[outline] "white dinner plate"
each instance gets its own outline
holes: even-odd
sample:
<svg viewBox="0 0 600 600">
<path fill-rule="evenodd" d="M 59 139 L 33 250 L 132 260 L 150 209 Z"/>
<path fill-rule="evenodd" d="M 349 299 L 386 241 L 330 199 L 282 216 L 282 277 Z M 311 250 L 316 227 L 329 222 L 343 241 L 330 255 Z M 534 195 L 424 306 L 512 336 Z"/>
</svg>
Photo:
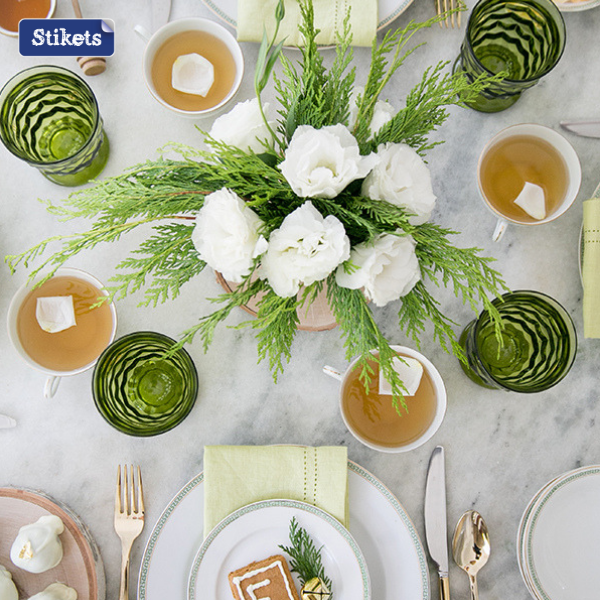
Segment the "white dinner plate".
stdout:
<svg viewBox="0 0 600 600">
<path fill-rule="evenodd" d="M 382 29 L 398 17 L 403 12 L 404 12 L 414 0 L 380 0 L 378 11 L 378 30 Z M 237 8 L 238 0 L 202 0 L 205 5 L 220 18 L 233 28 L 237 28 Z"/>
<path fill-rule="evenodd" d="M 371 596 L 375 600 L 429 600 L 429 576 L 424 551 L 415 528 L 406 512 L 390 491 L 370 473 L 353 462 L 348 462 L 350 531 L 364 555 L 371 581 Z M 203 541 L 204 477 L 201 473 L 184 486 L 166 507 L 150 534 L 141 564 L 138 587 L 138 600 L 187 600 L 188 581 L 194 558 Z"/>
<path fill-rule="evenodd" d="M 600 571 L 597 567 L 597 558 L 600 553 L 600 466 L 588 466 L 566 473 L 543 487 L 525 512 L 519 532 L 521 545 L 518 556 L 522 574 L 530 592 L 536 600 L 597 600 L 600 587 Z"/>
<path fill-rule="evenodd" d="M 346 600 L 370 600 L 370 585 L 368 571 L 362 554 L 356 542 L 346 528 L 331 515 L 309 504 L 290 500 L 270 500 L 252 504 L 238 510 L 227 517 L 213 529 L 202 544 L 193 562 L 189 583 L 189 600 L 232 600 L 228 574 L 253 562 L 283 553 L 279 545 L 290 546 L 289 533 L 290 522 L 294 517 L 302 529 L 306 530 L 317 548 L 321 548 L 324 571 L 330 579 L 335 595 Z"/>
</svg>

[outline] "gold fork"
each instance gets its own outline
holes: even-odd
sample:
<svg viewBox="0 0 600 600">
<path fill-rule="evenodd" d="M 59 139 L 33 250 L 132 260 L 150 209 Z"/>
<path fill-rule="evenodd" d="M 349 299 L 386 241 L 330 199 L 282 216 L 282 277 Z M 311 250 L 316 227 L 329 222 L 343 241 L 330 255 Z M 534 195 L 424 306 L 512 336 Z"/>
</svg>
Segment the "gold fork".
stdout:
<svg viewBox="0 0 600 600">
<path fill-rule="evenodd" d="M 120 587 L 119 600 L 129 600 L 129 568 L 130 554 L 133 543 L 143 530 L 145 514 L 142 483 L 140 467 L 137 465 L 137 487 L 135 483 L 134 466 L 130 465 L 129 476 L 126 464 L 123 468 L 120 464 L 118 470 L 115 504 L 114 529 L 121 540 L 122 546 L 121 581 Z"/>
<path fill-rule="evenodd" d="M 460 29 L 461 23 L 461 12 L 452 12 L 449 18 L 448 13 L 449 10 L 453 11 L 457 8 L 457 4 L 456 0 L 435 0 L 436 6 L 436 13 L 439 15 L 445 15 L 445 17 L 438 22 L 441 28 L 444 23 L 447 29 L 450 25 L 453 29 L 456 25 Z"/>
</svg>

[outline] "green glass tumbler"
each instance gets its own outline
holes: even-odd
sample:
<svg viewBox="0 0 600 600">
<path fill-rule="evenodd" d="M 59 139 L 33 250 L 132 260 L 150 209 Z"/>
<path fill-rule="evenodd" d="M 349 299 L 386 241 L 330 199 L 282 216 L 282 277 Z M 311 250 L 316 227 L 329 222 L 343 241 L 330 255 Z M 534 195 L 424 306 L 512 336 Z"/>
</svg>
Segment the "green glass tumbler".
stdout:
<svg viewBox="0 0 600 600">
<path fill-rule="evenodd" d="M 577 348 L 577 339 L 574 325 L 568 313 L 557 301 L 542 293 L 533 291 L 513 291 L 492 302 L 502 317 L 503 325 L 501 340 L 496 337 L 495 326 L 486 310 L 465 328 L 460 338 L 460 343 L 466 354 L 468 366 L 461 364 L 466 374 L 475 382 L 485 387 L 527 393 L 543 391 L 553 386 L 563 379 L 569 371 L 575 359 Z"/>
<path fill-rule="evenodd" d="M 8 81 L 0 92 L 0 139 L 11 153 L 35 167 L 47 178 L 57 184 L 67 186 L 83 185 L 95 177 L 103 170 L 109 156 L 109 146 L 95 96 L 86 82 L 70 71 L 60 67 L 45 65 L 24 70 Z"/>
<path fill-rule="evenodd" d="M 176 342 L 163 334 L 152 332 L 137 332 L 120 338 L 111 344 L 99 358 L 94 371 L 92 383 L 93 396 L 97 408 L 106 421 L 121 432 L 134 436 L 153 436 L 170 430 L 185 419 L 194 405 L 198 391 L 198 377 L 193 361 L 183 348 L 169 354 Z"/>
<path fill-rule="evenodd" d="M 559 61 L 563 53 L 566 40 L 566 32 L 563 17 L 552 0 L 480 0 L 472 10 L 460 54 L 454 65 L 454 72 L 463 72 L 470 82 L 482 75 L 493 75 L 503 72 L 507 75 L 502 81 L 491 85 L 473 101 L 465 102 L 469 107 L 482 112 L 498 112 L 510 107 L 518 100 L 522 92 L 536 84 L 540 78 L 550 72 Z"/>
</svg>

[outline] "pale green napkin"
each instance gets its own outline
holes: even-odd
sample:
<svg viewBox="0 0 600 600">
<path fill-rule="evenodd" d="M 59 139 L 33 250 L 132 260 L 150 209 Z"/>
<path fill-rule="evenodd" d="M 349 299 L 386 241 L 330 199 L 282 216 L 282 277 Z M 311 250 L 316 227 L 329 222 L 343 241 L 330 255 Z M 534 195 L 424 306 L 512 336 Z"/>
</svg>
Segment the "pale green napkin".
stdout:
<svg viewBox="0 0 600 600">
<path fill-rule="evenodd" d="M 349 9 L 351 10 L 350 23 L 353 39 L 352 44 L 356 46 L 370 46 L 376 34 L 378 19 L 378 0 L 313 0 L 315 27 L 321 30 L 316 41 L 322 45 L 330 45 L 336 43 L 336 32 L 342 32 L 344 20 Z M 275 28 L 275 10 L 279 0 L 237 0 L 237 37 L 239 41 L 248 41 L 261 42 L 265 28 L 270 40 Z M 298 27 L 301 20 L 298 0 L 285 0 L 285 16 L 281 24 L 277 41 L 284 39 L 287 46 L 302 46 L 302 40 Z"/>
<path fill-rule="evenodd" d="M 347 495 L 347 449 L 342 447 L 263 446 L 206 446 L 204 453 L 204 532 L 205 536 L 225 517 L 240 508 L 255 502 L 271 499 L 288 499 L 306 502 L 331 514 L 343 524 L 348 526 Z"/>
<path fill-rule="evenodd" d="M 582 271 L 584 292 L 583 302 L 584 337 L 589 338 L 600 338 L 600 198 L 595 197 L 583 203 L 583 267 Z"/>
</svg>

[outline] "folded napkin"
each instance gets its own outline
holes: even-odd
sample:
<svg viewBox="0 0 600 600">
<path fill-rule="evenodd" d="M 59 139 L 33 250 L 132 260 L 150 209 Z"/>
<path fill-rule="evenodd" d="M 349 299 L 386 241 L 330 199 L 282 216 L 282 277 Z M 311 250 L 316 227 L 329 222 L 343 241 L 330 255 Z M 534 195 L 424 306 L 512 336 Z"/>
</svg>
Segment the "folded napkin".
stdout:
<svg viewBox="0 0 600 600">
<path fill-rule="evenodd" d="M 350 8 L 350 24 L 353 37 L 352 44 L 356 46 L 370 46 L 376 34 L 378 19 L 378 0 L 313 0 L 315 27 L 321 30 L 317 38 L 318 44 L 329 45 L 336 43 L 336 32 L 342 33 L 344 20 Z M 237 9 L 237 37 L 239 41 L 248 41 L 261 42 L 265 28 L 270 40 L 275 31 L 275 10 L 279 0 L 238 0 Z M 299 4 L 297 0 L 285 0 L 285 16 L 280 26 L 277 42 L 285 38 L 285 44 L 289 46 L 301 46 L 303 41 L 297 26 L 301 21 Z"/>
<path fill-rule="evenodd" d="M 583 265 L 582 274 L 584 291 L 583 303 L 584 337 L 589 338 L 600 338 L 600 197 L 595 197 L 583 203 Z M 596 195 L 600 195 L 600 186 L 596 191 Z"/>
<path fill-rule="evenodd" d="M 204 454 L 204 532 L 205 536 L 224 518 L 239 508 L 255 502 L 271 499 L 287 499 L 306 502 L 331 514 L 343 524 L 348 526 L 347 495 L 347 449 L 342 447 L 260 446 L 206 446 Z"/>
</svg>

